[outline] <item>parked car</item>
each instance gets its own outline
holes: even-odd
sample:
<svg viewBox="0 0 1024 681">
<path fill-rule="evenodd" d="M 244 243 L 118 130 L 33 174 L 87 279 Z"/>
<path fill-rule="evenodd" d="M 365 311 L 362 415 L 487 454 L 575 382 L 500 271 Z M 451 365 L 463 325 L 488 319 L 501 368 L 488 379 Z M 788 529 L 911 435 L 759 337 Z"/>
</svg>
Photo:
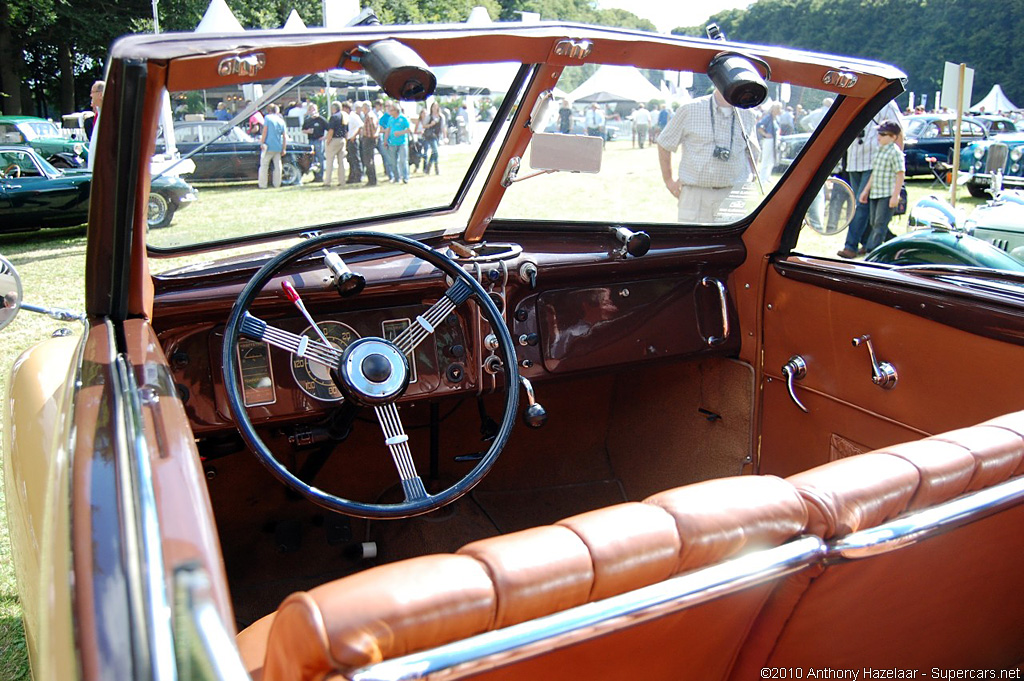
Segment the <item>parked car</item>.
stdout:
<svg viewBox="0 0 1024 681">
<path fill-rule="evenodd" d="M 938 228 L 926 228 L 909 232 L 883 243 L 865 257 L 865 261 L 901 265 L 960 265 L 968 267 L 978 267 L 1024 273 L 1024 262 L 986 241 L 961 231 Z"/>
<path fill-rule="evenodd" d="M 992 136 L 1018 132 L 1018 127 L 1016 123 L 1013 119 L 1003 116 L 984 114 L 976 114 L 971 116 L 971 118 L 982 125 L 990 137 Z"/>
<path fill-rule="evenodd" d="M 0 146 L 0 232 L 33 230 L 45 227 L 64 227 L 84 224 L 88 218 L 92 173 L 82 170 L 64 170 L 56 168 L 30 148 L 15 146 Z M 179 177 L 163 176 L 154 180 L 147 198 L 148 224 L 149 228 L 161 228 L 169 225 L 175 212 L 195 200 L 196 191 Z"/>
<path fill-rule="evenodd" d="M 184 121 L 174 123 L 176 144 L 181 155 L 186 156 L 198 149 L 200 150 L 189 158 L 195 163 L 195 170 L 188 178 L 193 181 L 232 181 L 257 179 L 261 151 L 258 139 L 253 138 L 240 127 L 232 125 L 226 129 L 223 121 Z M 309 171 L 314 159 L 312 146 L 305 142 L 289 142 L 283 159 L 282 184 L 295 185 L 300 183 L 303 175 Z M 161 153 L 166 149 L 162 137 L 157 140 L 157 152 Z"/>
<path fill-rule="evenodd" d="M 1010 187 L 1024 187 L 1024 163 L 1021 158 L 1024 153 L 1024 132 L 1001 134 L 993 139 L 976 141 L 968 145 L 962 152 L 960 170 L 968 175 L 966 185 L 972 196 L 979 197 L 989 196 L 995 182 L 995 174 L 1000 174 L 1000 184 Z"/>
<path fill-rule="evenodd" d="M 83 167 L 88 159 L 88 142 L 65 138 L 55 124 L 46 119 L 28 116 L 1 115 L 0 120 L 0 144 L 9 145 L 29 145 L 45 158 L 49 160 L 57 167 Z"/>
<path fill-rule="evenodd" d="M 784 172 L 793 162 L 809 140 L 811 133 L 805 132 L 801 132 L 780 136 L 779 141 L 778 158 L 778 162 L 775 167 L 776 172 Z"/>
<path fill-rule="evenodd" d="M 906 117 L 905 146 L 906 173 L 908 177 L 918 175 L 930 175 L 932 166 L 928 158 L 936 159 L 940 163 L 951 163 L 953 159 L 953 149 L 955 145 L 955 136 L 956 120 L 955 116 L 946 114 L 920 114 Z M 961 149 L 973 142 L 988 139 L 988 134 L 984 126 L 971 117 L 963 117 L 961 124 Z"/>
<path fill-rule="evenodd" d="M 140 35 L 121 39 L 108 52 L 105 110 L 120 112 L 97 153 L 85 265 L 83 334 L 44 340 L 15 362 L 4 408 L 4 473 L 10 541 L 35 679 L 544 679 L 744 680 L 805 670 L 952 675 L 952 670 L 1017 670 L 1024 647 L 1024 349 L 1024 289 L 988 278 L 807 255 L 804 215 L 863 122 L 901 92 L 907 76 L 894 67 L 849 57 L 581 24 L 507 22 L 487 25 L 364 26 L 335 30 Z M 442 156 L 442 173 L 410 177 L 408 185 L 215 191 L 217 224 L 186 211 L 174 230 L 146 230 L 140 219 L 149 173 L 135 152 L 153 146 L 163 94 L 188 102 L 263 85 L 272 96 L 342 66 L 371 75 L 391 98 L 430 99 L 437 66 L 466 66 L 476 75 L 512 58 L 522 65 L 491 89 L 509 94 L 466 144 Z M 638 152 L 586 136 L 535 133 L 544 92 L 570 89 L 600 64 L 627 62 L 641 69 L 707 71 L 740 118 L 768 94 L 763 74 L 784 75 L 771 89 L 836 101 L 788 172 L 765 192 L 746 173 L 742 126 L 721 128 L 706 160 L 734 185 L 700 193 L 698 210 L 675 196 L 678 156 L 637 164 Z M 0 265 L 0 324 L 27 306 L 16 260 Z M 714 111 L 711 98 L 698 98 L 677 116 Z"/>
</svg>

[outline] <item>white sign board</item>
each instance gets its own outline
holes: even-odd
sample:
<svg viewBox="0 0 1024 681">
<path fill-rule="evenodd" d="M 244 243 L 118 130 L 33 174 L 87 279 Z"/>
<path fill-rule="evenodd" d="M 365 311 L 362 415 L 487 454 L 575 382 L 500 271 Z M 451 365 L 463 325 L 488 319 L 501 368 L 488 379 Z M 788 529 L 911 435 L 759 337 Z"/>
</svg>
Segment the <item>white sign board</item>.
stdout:
<svg viewBox="0 0 1024 681">
<path fill-rule="evenodd" d="M 941 106 L 953 110 L 965 111 L 969 108 L 972 94 L 974 75 L 974 69 L 965 68 L 962 98 L 959 107 L 956 103 L 959 86 L 960 70 L 960 65 L 945 61 L 943 84 L 941 95 Z"/>
</svg>

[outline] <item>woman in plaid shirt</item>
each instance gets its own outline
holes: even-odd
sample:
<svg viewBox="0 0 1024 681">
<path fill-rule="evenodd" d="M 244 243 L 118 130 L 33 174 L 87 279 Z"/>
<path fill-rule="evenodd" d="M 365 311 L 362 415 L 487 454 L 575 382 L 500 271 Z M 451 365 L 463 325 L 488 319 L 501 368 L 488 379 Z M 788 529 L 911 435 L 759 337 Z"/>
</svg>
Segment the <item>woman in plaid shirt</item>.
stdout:
<svg viewBox="0 0 1024 681">
<path fill-rule="evenodd" d="M 905 162 L 903 153 L 895 143 L 901 132 L 899 124 L 892 121 L 886 121 L 878 126 L 879 148 L 872 161 L 872 172 L 859 198 L 860 203 L 869 203 L 869 235 L 866 241 L 866 247 L 869 252 L 881 244 L 889 233 L 888 226 L 898 202 L 905 176 Z"/>
</svg>

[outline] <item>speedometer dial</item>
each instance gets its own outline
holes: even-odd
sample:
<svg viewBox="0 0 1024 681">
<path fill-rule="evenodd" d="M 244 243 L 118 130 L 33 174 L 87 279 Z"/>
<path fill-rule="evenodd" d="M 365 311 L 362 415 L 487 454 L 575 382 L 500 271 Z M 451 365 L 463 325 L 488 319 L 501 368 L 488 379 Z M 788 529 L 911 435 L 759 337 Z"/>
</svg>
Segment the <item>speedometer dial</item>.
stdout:
<svg viewBox="0 0 1024 681">
<path fill-rule="evenodd" d="M 328 367 L 301 357 L 292 356 L 291 371 L 298 387 L 309 396 L 322 401 L 341 401 L 343 397 L 331 377 Z M 360 336 L 349 326 L 343 323 L 334 321 L 318 322 L 318 327 L 331 344 L 339 350 L 343 351 Z M 313 341 L 322 342 L 312 327 L 307 327 L 301 334 Z"/>
</svg>

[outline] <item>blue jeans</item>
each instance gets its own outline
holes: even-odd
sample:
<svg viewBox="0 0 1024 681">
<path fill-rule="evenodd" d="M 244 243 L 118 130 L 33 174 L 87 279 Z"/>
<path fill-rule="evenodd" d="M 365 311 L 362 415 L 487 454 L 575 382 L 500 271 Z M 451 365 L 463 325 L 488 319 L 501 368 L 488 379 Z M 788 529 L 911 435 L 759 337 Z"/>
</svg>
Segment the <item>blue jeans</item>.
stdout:
<svg viewBox="0 0 1024 681">
<path fill-rule="evenodd" d="M 424 173 L 428 173 L 432 164 L 439 174 L 439 152 L 438 137 L 425 137 L 427 145 L 428 155 L 424 169 Z"/>
<path fill-rule="evenodd" d="M 407 143 L 390 147 L 395 159 L 395 170 L 398 177 L 402 182 L 408 182 L 409 176 L 409 148 Z"/>
<path fill-rule="evenodd" d="M 380 153 L 384 167 L 385 173 L 389 180 L 396 180 L 397 176 L 395 172 L 393 149 L 385 142 L 382 139 L 379 143 L 378 150 Z"/>
<path fill-rule="evenodd" d="M 849 171 L 850 184 L 857 204 L 854 216 L 850 224 L 845 245 L 846 249 L 856 252 L 860 245 L 867 242 L 867 229 L 869 221 L 869 204 L 863 204 L 859 202 L 859 197 L 867 181 L 870 177 L 872 171 Z"/>
<path fill-rule="evenodd" d="M 870 223 L 870 230 L 866 238 L 866 247 L 869 252 L 879 246 L 886 238 L 888 234 L 888 226 L 893 214 L 893 210 L 889 205 L 890 197 L 886 196 L 878 199 L 869 199 Z"/>
</svg>

